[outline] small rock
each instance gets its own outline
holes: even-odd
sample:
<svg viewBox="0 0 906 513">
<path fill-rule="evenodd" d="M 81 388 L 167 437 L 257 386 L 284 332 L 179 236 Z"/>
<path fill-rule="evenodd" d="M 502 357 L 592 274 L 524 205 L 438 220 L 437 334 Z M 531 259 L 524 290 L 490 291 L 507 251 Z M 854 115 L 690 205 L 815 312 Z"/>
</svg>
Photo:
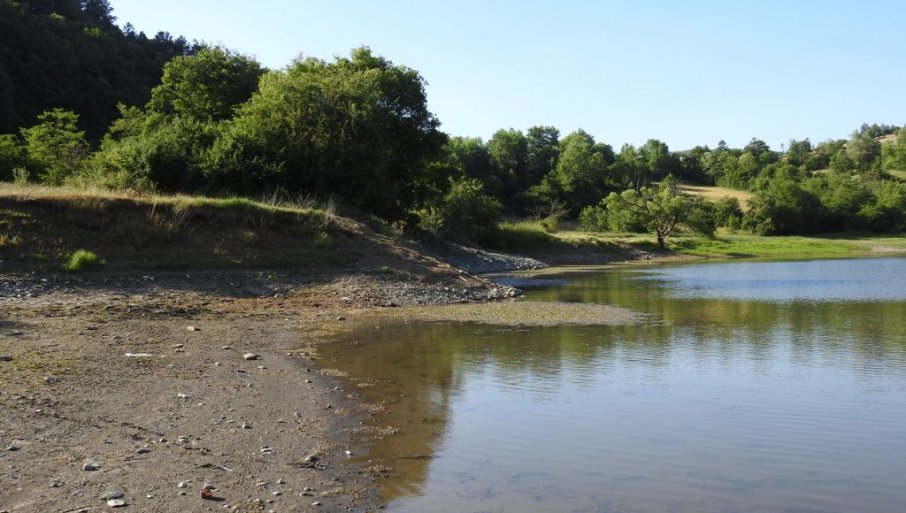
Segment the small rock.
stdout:
<svg viewBox="0 0 906 513">
<path fill-rule="evenodd" d="M 179 349 L 184 348 L 184 344 L 180 343 L 178 344 L 174 344 L 172 347 L 175 349 Z"/>
<path fill-rule="evenodd" d="M 349 450 L 345 450 L 345 454 L 348 456 L 352 456 L 353 455 L 352 451 Z"/>
<path fill-rule="evenodd" d="M 87 463 L 82 466 L 82 470 L 85 471 L 95 471 L 99 469 L 100 468 L 96 465 L 92 463 Z"/>
<path fill-rule="evenodd" d="M 277 484 L 285 484 L 285 481 L 281 478 L 276 481 Z"/>
<path fill-rule="evenodd" d="M 194 332 L 196 331 L 200 331 L 200 329 L 194 326 L 187 326 L 187 330 L 190 331 Z"/>
<path fill-rule="evenodd" d="M 10 362 L 14 359 L 13 358 L 11 354 L 3 354 L 5 355 L 0 355 L 0 362 Z"/>
<path fill-rule="evenodd" d="M 335 318 L 337 319 L 335 320 L 339 321 L 343 321 L 347 319 L 343 316 L 339 316 Z"/>
<path fill-rule="evenodd" d="M 323 504 L 319 501 L 316 501 L 311 504 L 313 506 L 320 506 Z"/>
<path fill-rule="evenodd" d="M 314 382 L 310 379 L 306 379 L 304 382 L 308 384 L 310 384 Z"/>
<path fill-rule="evenodd" d="M 188 483 L 185 481 L 180 481 L 177 485 L 178 488 L 186 488 L 188 487 Z"/>
<path fill-rule="evenodd" d="M 58 481 L 51 481 L 50 485 L 48 485 L 52 488 L 57 488 L 62 486 L 62 484 Z"/>
<path fill-rule="evenodd" d="M 143 447 L 136 450 L 136 453 L 139 454 L 145 454 L 151 452 L 151 449 Z"/>
<path fill-rule="evenodd" d="M 278 491 L 274 491 L 273 493 L 272 491 L 272 495 L 277 496 L 281 496 L 282 494 L 282 492 Z"/>
<path fill-rule="evenodd" d="M 115 508 L 122 507 L 126 506 L 126 502 L 122 499 L 112 499 L 114 500 L 108 500 L 107 502 L 107 506 Z"/>
<path fill-rule="evenodd" d="M 241 424 L 241 428 L 244 429 L 251 429 L 251 425 L 245 422 Z"/>
<path fill-rule="evenodd" d="M 319 461 L 319 457 L 316 455 L 310 455 L 306 457 L 304 461 L 308 463 L 315 463 Z"/>
<path fill-rule="evenodd" d="M 20 450 L 20 447 L 16 445 L 11 445 L 7 447 L 6 450 L 12 452 Z"/>
<path fill-rule="evenodd" d="M 256 487 L 263 487 L 269 484 L 269 482 L 267 481 L 259 481 L 256 483 Z"/>
<path fill-rule="evenodd" d="M 260 359 L 260 355 L 253 353 L 249 352 L 244 354 L 243 357 L 246 360 L 256 360 Z"/>
<path fill-rule="evenodd" d="M 107 500 L 111 500 L 120 499 L 124 497 L 124 493 L 120 491 L 112 491 L 107 493 L 102 496 L 102 499 Z"/>
<path fill-rule="evenodd" d="M 212 483 L 206 482 L 205 481 L 202 488 L 210 490 L 217 490 L 218 488 L 214 485 Z"/>
<path fill-rule="evenodd" d="M 228 345 L 222 346 L 221 350 L 232 350 L 232 347 Z"/>
<path fill-rule="evenodd" d="M 179 393 L 178 392 L 177 397 L 181 399 L 186 399 L 190 397 L 187 394 L 183 393 Z"/>
</svg>

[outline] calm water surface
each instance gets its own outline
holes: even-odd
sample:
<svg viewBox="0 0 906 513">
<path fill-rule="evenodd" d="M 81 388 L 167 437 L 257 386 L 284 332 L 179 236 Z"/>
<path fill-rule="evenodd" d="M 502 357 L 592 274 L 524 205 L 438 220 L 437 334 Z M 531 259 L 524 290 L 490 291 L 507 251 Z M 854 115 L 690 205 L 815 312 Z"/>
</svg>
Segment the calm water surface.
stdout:
<svg viewBox="0 0 906 513">
<path fill-rule="evenodd" d="M 474 324 L 394 323 L 357 329 L 322 350 L 322 356 L 357 379 L 360 394 L 387 410 L 374 418 L 373 431 L 392 428 L 397 432 L 371 441 L 367 457 L 395 470 L 391 478 L 381 482 L 390 512 L 819 512 L 862 513 L 906 511 L 906 258 L 826 261 L 717 263 L 613 270 L 564 276 L 562 284 L 528 291 L 529 300 L 606 303 L 632 308 L 650 314 L 650 321 L 634 326 L 505 329 Z"/>
</svg>

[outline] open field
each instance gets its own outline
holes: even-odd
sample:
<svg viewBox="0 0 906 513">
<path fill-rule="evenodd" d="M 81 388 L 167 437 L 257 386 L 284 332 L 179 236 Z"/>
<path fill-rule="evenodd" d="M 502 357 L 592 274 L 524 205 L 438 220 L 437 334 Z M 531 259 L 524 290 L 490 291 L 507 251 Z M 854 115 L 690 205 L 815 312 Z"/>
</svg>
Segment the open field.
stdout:
<svg viewBox="0 0 906 513">
<path fill-rule="evenodd" d="M 753 196 L 752 192 L 713 186 L 689 185 L 681 185 L 680 190 L 688 194 L 696 196 L 700 196 L 710 200 L 715 201 L 727 197 L 731 197 L 736 198 L 739 202 L 741 207 L 744 212 L 749 209 L 749 201 Z"/>
</svg>

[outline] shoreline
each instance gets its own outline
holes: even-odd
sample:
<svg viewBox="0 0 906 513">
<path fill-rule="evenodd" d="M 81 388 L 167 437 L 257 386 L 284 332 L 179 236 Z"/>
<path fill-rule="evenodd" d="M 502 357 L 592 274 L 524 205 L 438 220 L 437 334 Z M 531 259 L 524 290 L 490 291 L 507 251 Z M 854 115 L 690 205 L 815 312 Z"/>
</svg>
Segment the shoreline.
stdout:
<svg viewBox="0 0 906 513">
<path fill-rule="evenodd" d="M 361 321 L 391 317 L 407 320 L 487 322 L 507 326 L 521 325 L 529 314 L 538 325 L 644 322 L 637 313 L 608 307 L 585 312 L 575 305 L 543 305 L 547 313 L 537 303 L 511 302 L 518 289 L 492 281 L 497 275 L 474 276 L 442 262 L 423 274 L 406 271 L 364 268 L 301 273 L 246 271 L 58 274 L 0 273 L 0 356 L 9 355 L 11 361 L 0 361 L 0 405 L 6 414 L 0 418 L 0 512 L 50 511 L 63 512 L 107 510 L 104 494 L 121 491 L 128 505 L 148 512 L 191 511 L 375 511 L 381 506 L 375 482 L 382 472 L 357 458 L 372 435 L 368 429 L 369 412 L 352 385 L 355 377 L 340 376 L 319 364 L 318 345 Z M 635 260 L 528 271 L 533 275 L 702 259 L 667 255 Z M 198 490 L 206 481 L 217 485 L 219 501 L 202 500 Z M 257 353 L 258 359 L 245 360 L 244 353 Z M 81 470 L 89 462 L 99 470 Z"/>
</svg>

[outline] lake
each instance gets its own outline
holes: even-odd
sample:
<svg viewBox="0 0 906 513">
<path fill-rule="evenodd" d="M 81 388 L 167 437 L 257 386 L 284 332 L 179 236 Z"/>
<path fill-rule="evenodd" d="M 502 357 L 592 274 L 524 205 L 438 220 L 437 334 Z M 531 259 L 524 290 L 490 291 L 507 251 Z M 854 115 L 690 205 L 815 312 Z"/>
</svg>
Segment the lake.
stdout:
<svg viewBox="0 0 906 513">
<path fill-rule="evenodd" d="M 361 431 L 375 436 L 357 462 L 391 468 L 390 477 L 378 481 L 389 512 L 818 512 L 863 513 L 903 511 L 906 506 L 906 259 L 900 258 L 788 262 L 731 262 L 632 267 L 548 276 L 527 291 L 527 300 L 614 304 L 647 314 L 645 322 L 624 326 L 504 327 L 467 323 L 383 322 L 350 331 L 320 349 L 322 359 L 356 379 L 349 387 L 374 406 L 375 415 Z"/>
</svg>

